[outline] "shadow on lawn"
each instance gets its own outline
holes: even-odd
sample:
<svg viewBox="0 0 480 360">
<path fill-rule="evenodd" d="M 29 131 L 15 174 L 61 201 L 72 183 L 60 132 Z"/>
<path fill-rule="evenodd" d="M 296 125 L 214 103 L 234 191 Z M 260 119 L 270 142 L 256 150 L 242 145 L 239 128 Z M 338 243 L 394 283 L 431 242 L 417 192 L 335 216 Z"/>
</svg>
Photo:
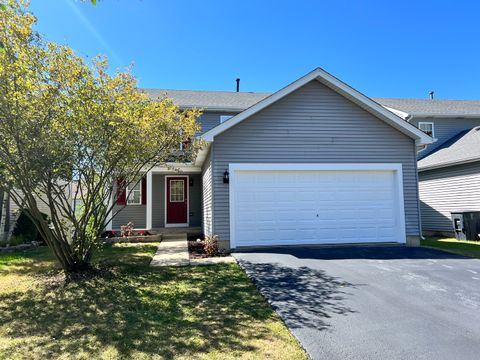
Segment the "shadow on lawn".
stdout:
<svg viewBox="0 0 480 360">
<path fill-rule="evenodd" d="M 241 266 L 289 327 L 294 328 L 306 327 L 321 330 L 327 330 L 330 326 L 328 320 L 334 314 L 347 315 L 356 311 L 342 304 L 346 297 L 351 295 L 347 289 L 356 286 L 338 278 L 327 275 L 325 271 L 317 270 L 306 267 L 293 268 L 269 263 L 254 263 L 240 259 Z"/>
<path fill-rule="evenodd" d="M 263 326 L 250 327 L 252 321 L 260 321 L 272 318 L 272 311 L 238 267 L 225 265 L 210 267 L 153 269 L 144 264 L 132 266 L 121 265 L 112 268 L 111 275 L 101 278 L 93 278 L 55 288 L 43 285 L 24 292 L 15 292 L 0 295 L 0 327 L 8 328 L 7 335 L 16 340 L 24 339 L 26 348 L 38 351 L 40 356 L 76 356 L 81 351 L 97 358 L 99 349 L 114 348 L 117 357 L 132 358 L 137 351 L 149 357 L 158 354 L 165 358 L 171 358 L 212 351 L 225 352 L 250 350 L 247 339 L 267 337 L 268 329 Z M 12 345 L 11 353 L 22 351 Z"/>
</svg>

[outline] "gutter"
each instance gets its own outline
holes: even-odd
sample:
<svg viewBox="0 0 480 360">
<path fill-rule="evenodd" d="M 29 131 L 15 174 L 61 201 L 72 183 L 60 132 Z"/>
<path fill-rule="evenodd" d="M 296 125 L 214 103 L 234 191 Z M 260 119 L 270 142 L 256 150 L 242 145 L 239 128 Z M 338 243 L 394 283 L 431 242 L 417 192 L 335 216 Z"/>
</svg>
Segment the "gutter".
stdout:
<svg viewBox="0 0 480 360">
<path fill-rule="evenodd" d="M 455 118 L 462 119 L 460 118 L 473 119 L 478 119 L 480 118 L 480 114 L 431 114 L 427 113 L 421 114 L 423 113 L 418 113 L 416 114 L 409 114 L 408 119 L 408 121 L 406 117 L 407 122 L 411 120 L 409 119 L 416 118 L 436 118 L 440 119 L 443 118 L 450 119 Z"/>
<path fill-rule="evenodd" d="M 476 158 L 467 159 L 458 161 L 454 161 L 435 165 L 426 166 L 418 169 L 418 172 L 420 172 L 442 168 L 458 165 L 461 165 L 475 162 L 480 161 L 480 158 L 476 157 Z"/>
</svg>

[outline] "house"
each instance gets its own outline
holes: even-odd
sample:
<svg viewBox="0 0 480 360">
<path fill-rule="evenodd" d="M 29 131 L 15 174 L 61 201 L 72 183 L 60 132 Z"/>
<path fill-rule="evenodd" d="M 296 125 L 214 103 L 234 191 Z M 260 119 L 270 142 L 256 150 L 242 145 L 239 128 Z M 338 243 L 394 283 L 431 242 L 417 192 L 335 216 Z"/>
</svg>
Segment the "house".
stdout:
<svg viewBox="0 0 480 360">
<path fill-rule="evenodd" d="M 454 235 L 450 212 L 469 210 L 480 210 L 480 134 L 478 130 L 480 125 L 480 101 L 455 100 L 385 99 L 377 99 L 383 104 L 414 125 L 423 130 L 437 140 L 433 143 L 427 146 L 418 153 L 419 188 L 420 196 L 422 228 L 425 235 L 443 235 L 450 236 Z"/>
<path fill-rule="evenodd" d="M 420 159 L 418 163 L 419 173 L 419 182 L 423 228 L 427 234 L 454 235 L 450 212 L 461 211 L 480 211 L 480 119 L 475 127 L 461 132 L 439 146 L 427 156 Z"/>
<path fill-rule="evenodd" d="M 108 224 L 110 228 L 117 229 L 131 220 L 137 228 L 154 229 L 169 227 L 200 227 L 206 235 L 218 234 L 222 247 L 267 246 L 283 245 L 393 242 L 417 245 L 421 231 L 416 158 L 418 150 L 434 141 L 430 136 L 398 115 L 398 111 L 391 110 L 362 94 L 323 70 L 318 68 L 273 94 L 146 89 L 152 98 L 167 96 L 182 108 L 198 107 L 205 110 L 200 120 L 203 129 L 199 136 L 207 142 L 193 163 L 151 169 L 142 182 L 130 189 L 117 206 L 125 208 Z"/>
</svg>

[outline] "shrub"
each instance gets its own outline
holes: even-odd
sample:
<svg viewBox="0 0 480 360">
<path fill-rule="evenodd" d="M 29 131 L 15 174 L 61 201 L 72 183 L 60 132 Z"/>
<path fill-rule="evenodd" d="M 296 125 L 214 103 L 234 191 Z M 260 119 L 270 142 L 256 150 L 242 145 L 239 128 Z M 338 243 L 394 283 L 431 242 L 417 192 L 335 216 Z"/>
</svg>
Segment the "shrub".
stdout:
<svg viewBox="0 0 480 360">
<path fill-rule="evenodd" d="M 37 228 L 35 224 L 31 220 L 29 216 L 29 209 L 21 209 L 20 214 L 16 222 L 12 233 L 12 237 L 10 241 L 11 245 L 14 241 L 16 244 L 32 242 L 33 241 L 44 242 L 44 240 L 39 233 Z M 49 215 L 42 213 L 42 216 L 47 220 Z"/>
<path fill-rule="evenodd" d="M 134 224 L 131 222 L 130 222 L 126 225 L 122 225 L 121 228 L 121 235 L 122 237 L 126 237 L 133 236 Z"/>
<path fill-rule="evenodd" d="M 206 254 L 208 257 L 212 257 L 218 255 L 219 251 L 218 239 L 218 235 L 213 235 L 215 236 L 206 236 L 204 241 L 205 241 L 204 249 Z"/>
</svg>

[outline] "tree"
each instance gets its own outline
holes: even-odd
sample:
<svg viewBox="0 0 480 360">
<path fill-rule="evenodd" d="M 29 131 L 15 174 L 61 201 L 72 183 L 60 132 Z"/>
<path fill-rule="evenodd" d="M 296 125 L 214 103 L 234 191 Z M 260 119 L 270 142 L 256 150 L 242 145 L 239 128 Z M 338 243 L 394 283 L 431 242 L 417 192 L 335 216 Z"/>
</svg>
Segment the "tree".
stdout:
<svg viewBox="0 0 480 360">
<path fill-rule="evenodd" d="M 89 269 L 91 256 L 97 245 L 97 238 L 104 229 L 107 218 L 119 193 L 115 188 L 118 179 L 122 179 L 120 192 L 137 181 L 151 168 L 175 159 L 184 162 L 192 160 L 200 144 L 194 141 L 186 151 L 179 152 L 179 144 L 186 139 L 194 138 L 199 129 L 196 119 L 199 115 L 198 110 L 182 111 L 168 99 L 151 100 L 137 88 L 136 80 L 129 71 L 108 74 L 107 60 L 99 57 L 89 66 L 68 47 L 46 41 L 32 29 L 37 19 L 28 12 L 23 2 L 0 0 L 0 42 L 2 46 L 0 53 L 0 185 L 18 206 L 27 208 L 40 233 L 59 261 L 67 274 Z M 38 206 L 43 201 L 50 210 L 49 222 L 43 218 Z M 82 212 L 72 206 L 72 198 L 82 201 Z"/>
</svg>

